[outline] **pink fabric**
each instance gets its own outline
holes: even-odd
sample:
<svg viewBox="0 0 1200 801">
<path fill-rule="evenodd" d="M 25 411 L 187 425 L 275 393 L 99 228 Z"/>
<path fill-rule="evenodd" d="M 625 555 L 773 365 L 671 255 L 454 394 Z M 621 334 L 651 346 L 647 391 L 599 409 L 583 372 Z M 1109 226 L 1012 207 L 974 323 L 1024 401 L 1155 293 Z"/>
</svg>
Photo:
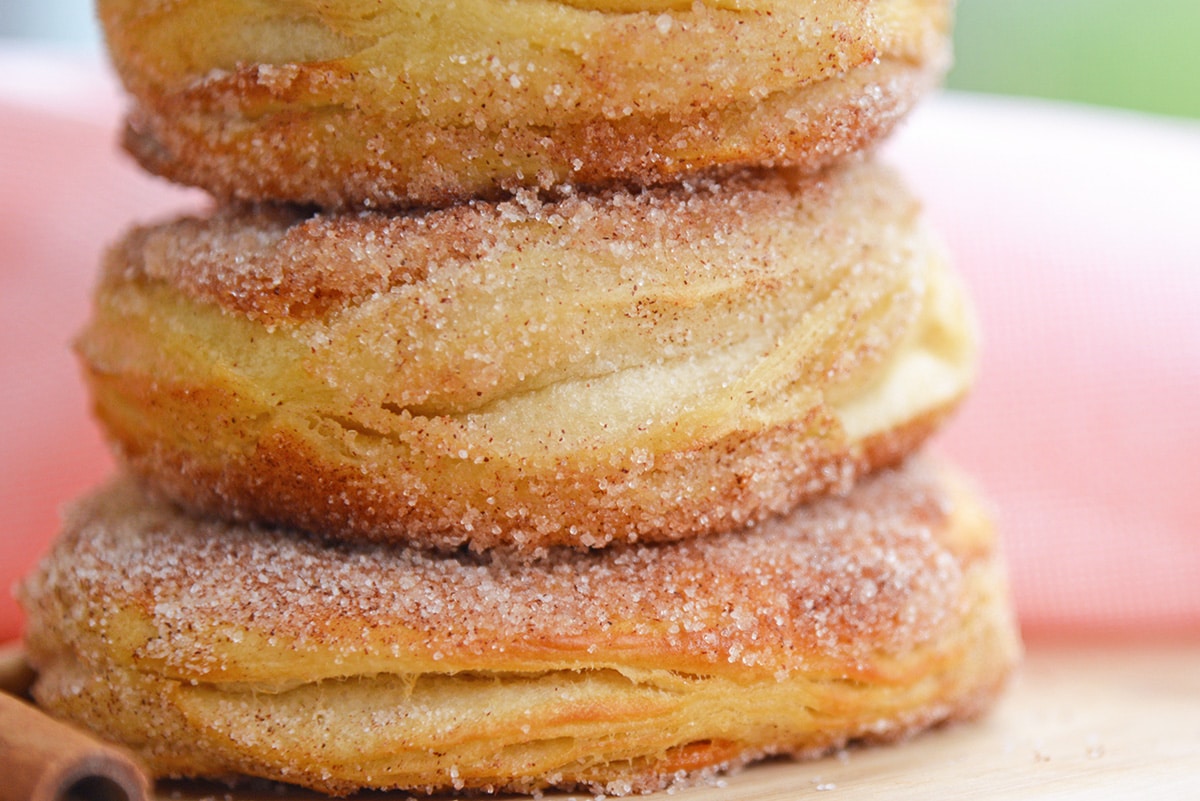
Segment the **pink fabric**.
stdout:
<svg viewBox="0 0 1200 801">
<path fill-rule="evenodd" d="M 1090 109 L 950 95 L 926 106 L 889 149 L 921 194 L 973 291 L 984 334 L 984 357 L 976 390 L 940 443 L 995 500 L 1012 567 L 1014 592 L 1027 631 L 1125 632 L 1200 631 L 1200 340 L 1200 125 Z"/>
<path fill-rule="evenodd" d="M 115 147 L 122 100 L 106 68 L 92 60 L 42 53 L 0 49 L 0 387 L 0 619 L 0 642 L 15 635 L 19 625 L 18 609 L 8 589 L 29 569 L 56 532 L 60 506 L 102 480 L 111 471 L 111 461 L 88 411 L 88 403 L 69 346 L 88 313 L 88 299 L 102 249 L 133 221 L 152 219 L 168 210 L 197 205 L 199 196 L 141 174 Z"/>
<path fill-rule="evenodd" d="M 1028 632 L 1200 632 L 1200 493 L 1192 486 L 1200 475 L 1200 250 L 1195 231 L 1200 212 L 1200 127 L 1157 119 L 1029 102 L 946 95 L 930 100 L 885 150 L 921 193 L 974 293 L 985 333 L 985 357 L 975 394 L 934 446 L 955 458 L 994 502 L 1009 555 L 1019 613 Z M 58 507 L 107 475 L 112 466 L 93 424 L 67 343 L 84 319 L 100 250 L 129 224 L 197 206 L 202 198 L 141 175 L 115 148 L 121 100 L 106 70 L 60 57 L 0 52 L 0 430 L 0 502 L 5 528 L 0 543 L 0 586 L 9 587 L 54 537 Z M 5 592 L 0 600 L 0 640 L 19 631 L 18 609 Z"/>
</svg>

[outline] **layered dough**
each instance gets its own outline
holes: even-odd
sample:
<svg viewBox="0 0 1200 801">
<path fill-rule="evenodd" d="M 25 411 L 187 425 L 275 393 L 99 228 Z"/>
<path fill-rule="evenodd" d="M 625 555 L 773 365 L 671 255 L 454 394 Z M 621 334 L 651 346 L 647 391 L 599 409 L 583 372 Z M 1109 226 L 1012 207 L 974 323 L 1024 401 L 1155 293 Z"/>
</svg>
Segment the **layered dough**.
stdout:
<svg viewBox="0 0 1200 801">
<path fill-rule="evenodd" d="M 418 789 L 583 787 L 610 794 L 654 789 L 772 754 L 815 755 L 854 741 L 887 740 L 981 711 L 1011 671 L 1018 648 L 993 531 L 978 502 L 955 475 L 925 464 L 913 464 L 866 479 L 846 497 L 821 500 L 741 533 L 661 545 L 616 545 L 598 552 L 556 548 L 534 563 L 502 552 L 447 554 L 362 543 L 327 544 L 295 533 L 189 519 L 123 480 L 76 507 L 53 551 L 19 591 L 29 617 L 27 647 L 40 675 L 33 693 L 42 707 L 134 748 L 158 776 L 260 775 L 340 794 L 364 787 Z"/>
<path fill-rule="evenodd" d="M 422 215 L 305 215 L 288 210 L 239 208 L 134 232 L 108 255 L 92 321 L 77 342 L 100 418 L 131 470 L 192 512 L 281 524 L 334 537 L 404 540 L 442 548 L 512 546 L 528 551 L 555 544 L 597 548 L 615 540 L 662 541 L 736 528 L 828 491 L 844 491 L 858 475 L 894 461 L 915 447 L 968 387 L 975 346 L 964 300 L 904 188 L 883 167 L 858 165 L 813 180 L 776 172 L 635 194 L 620 192 L 547 204 L 477 203 Z"/>
<path fill-rule="evenodd" d="M 904 188 L 883 167 L 863 164 L 808 180 L 783 171 L 637 193 L 618 192 L 552 203 L 475 203 L 426 214 L 303 214 L 288 210 L 239 208 L 134 232 L 108 254 L 92 320 L 77 342 L 100 418 L 127 464 L 141 479 L 193 512 L 286 525 L 334 537 L 415 542 L 440 548 L 512 546 L 528 551 L 557 544 L 596 548 L 615 540 L 660 541 L 737 528 L 821 493 L 846 490 L 857 475 L 898 460 L 924 438 L 966 389 L 972 376 L 975 342 L 962 295 Z"/>
<path fill-rule="evenodd" d="M 114 63 L 134 100 L 128 119 L 126 147 L 151 171 L 227 198 L 308 202 L 326 207 L 436 205 L 528 187 L 598 187 L 617 181 L 644 185 L 671 181 L 698 171 L 773 165 L 815 170 L 881 139 L 943 73 L 947 62 L 952 0 L 470 0 L 290 0 L 282 5 L 233 0 L 98 0 L 98 10 Z"/>
</svg>

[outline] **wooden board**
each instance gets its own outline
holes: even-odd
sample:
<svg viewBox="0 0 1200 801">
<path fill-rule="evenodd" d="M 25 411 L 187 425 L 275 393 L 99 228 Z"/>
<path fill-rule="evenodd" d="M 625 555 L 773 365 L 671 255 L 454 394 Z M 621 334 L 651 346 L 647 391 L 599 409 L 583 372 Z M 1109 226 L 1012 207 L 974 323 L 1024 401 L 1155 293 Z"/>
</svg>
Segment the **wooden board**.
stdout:
<svg viewBox="0 0 1200 801">
<path fill-rule="evenodd" d="M 1200 642 L 1185 644 L 1032 645 L 1012 687 L 996 709 L 982 721 L 937 730 L 896 746 L 852 750 L 825 760 L 801 764 L 779 761 L 754 766 L 718 785 L 638 797 L 650 801 L 789 801 L 803 796 L 832 801 L 930 799 L 1200 799 Z M 166 783 L 157 791 L 161 801 L 286 801 L 319 797 L 301 792 L 229 790 L 221 786 Z M 408 794 L 367 794 L 371 801 L 407 800 Z M 544 800 L 588 799 L 592 796 L 546 794 Z"/>
</svg>

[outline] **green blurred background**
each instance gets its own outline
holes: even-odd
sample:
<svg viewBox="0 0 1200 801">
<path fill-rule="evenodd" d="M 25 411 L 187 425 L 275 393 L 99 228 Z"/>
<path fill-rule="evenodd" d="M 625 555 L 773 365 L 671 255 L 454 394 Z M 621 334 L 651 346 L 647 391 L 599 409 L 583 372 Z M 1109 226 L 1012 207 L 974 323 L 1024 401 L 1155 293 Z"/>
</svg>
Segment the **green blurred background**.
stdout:
<svg viewBox="0 0 1200 801">
<path fill-rule="evenodd" d="M 955 66 L 947 82 L 953 88 L 1077 101 L 1200 119 L 1200 0 L 960 0 L 957 15 Z"/>
<path fill-rule="evenodd" d="M 948 81 L 952 88 L 1078 101 L 1200 119 L 1200 0 L 958 0 L 957 64 Z M 75 47 L 97 48 L 98 41 L 90 11 L 93 0 L 0 0 L 0 37 L 55 41 Z"/>
</svg>

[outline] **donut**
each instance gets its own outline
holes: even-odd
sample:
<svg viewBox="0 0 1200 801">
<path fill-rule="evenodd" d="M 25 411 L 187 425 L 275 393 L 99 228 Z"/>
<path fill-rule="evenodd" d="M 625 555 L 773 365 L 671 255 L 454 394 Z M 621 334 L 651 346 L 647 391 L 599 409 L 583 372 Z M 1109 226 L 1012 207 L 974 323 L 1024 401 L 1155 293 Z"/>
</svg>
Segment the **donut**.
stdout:
<svg viewBox="0 0 1200 801">
<path fill-rule="evenodd" d="M 76 507 L 51 553 L 19 592 L 29 616 L 27 646 L 38 676 L 33 692 L 39 706 L 136 750 L 155 775 L 178 777 L 262 776 L 341 795 L 362 788 L 536 790 L 582 787 L 614 796 L 703 779 L 768 755 L 816 756 L 855 742 L 888 741 L 983 711 L 1005 682 L 1019 650 L 991 525 L 969 488 L 949 469 L 916 462 L 866 479 L 847 496 L 825 498 L 735 536 L 702 537 L 663 545 L 617 545 L 601 550 L 554 549 L 537 561 L 514 559 L 508 551 L 443 553 L 371 543 L 327 543 L 298 533 L 188 518 L 125 479 Z"/>
<path fill-rule="evenodd" d="M 440 549 L 601 547 L 615 540 L 663 541 L 737 528 L 825 492 L 846 490 L 855 477 L 901 458 L 927 436 L 967 389 L 974 372 L 974 328 L 964 298 L 906 190 L 885 167 L 866 163 L 815 178 L 780 172 L 748 174 L 735 180 L 542 201 L 478 202 L 422 214 L 312 213 L 277 207 L 223 207 L 214 214 L 135 230 L 108 253 L 91 320 L 77 341 L 98 417 L 130 471 L 194 513 L 281 525 L 339 537 L 413 542 Z"/>
<path fill-rule="evenodd" d="M 689 173 L 755 165 L 794 166 L 811 172 L 881 139 L 943 74 L 948 60 L 952 0 L 643 0 L 457 0 L 293 0 L 284 7 L 237 0 L 98 0 L 98 10 L 114 65 L 133 98 L 126 125 L 125 146 L 147 170 L 230 199 L 311 203 L 327 207 L 441 206 L 470 197 L 496 198 L 520 188 L 596 187 L 618 182 L 645 185 L 673 181 Z"/>
<path fill-rule="evenodd" d="M 97 414 L 122 461 L 145 482 L 194 513 L 282 525 L 339 537 L 413 542 L 436 548 L 603 546 L 617 539 L 659 541 L 735 529 L 825 492 L 846 490 L 856 476 L 900 459 L 933 431 L 973 379 L 973 322 L 959 288 L 903 186 L 882 166 L 861 164 L 817 179 L 770 171 L 724 182 L 575 197 L 554 203 L 478 202 L 418 215 L 334 214 L 240 207 L 134 231 L 109 252 L 95 298 L 95 312 L 77 342 Z"/>
</svg>

